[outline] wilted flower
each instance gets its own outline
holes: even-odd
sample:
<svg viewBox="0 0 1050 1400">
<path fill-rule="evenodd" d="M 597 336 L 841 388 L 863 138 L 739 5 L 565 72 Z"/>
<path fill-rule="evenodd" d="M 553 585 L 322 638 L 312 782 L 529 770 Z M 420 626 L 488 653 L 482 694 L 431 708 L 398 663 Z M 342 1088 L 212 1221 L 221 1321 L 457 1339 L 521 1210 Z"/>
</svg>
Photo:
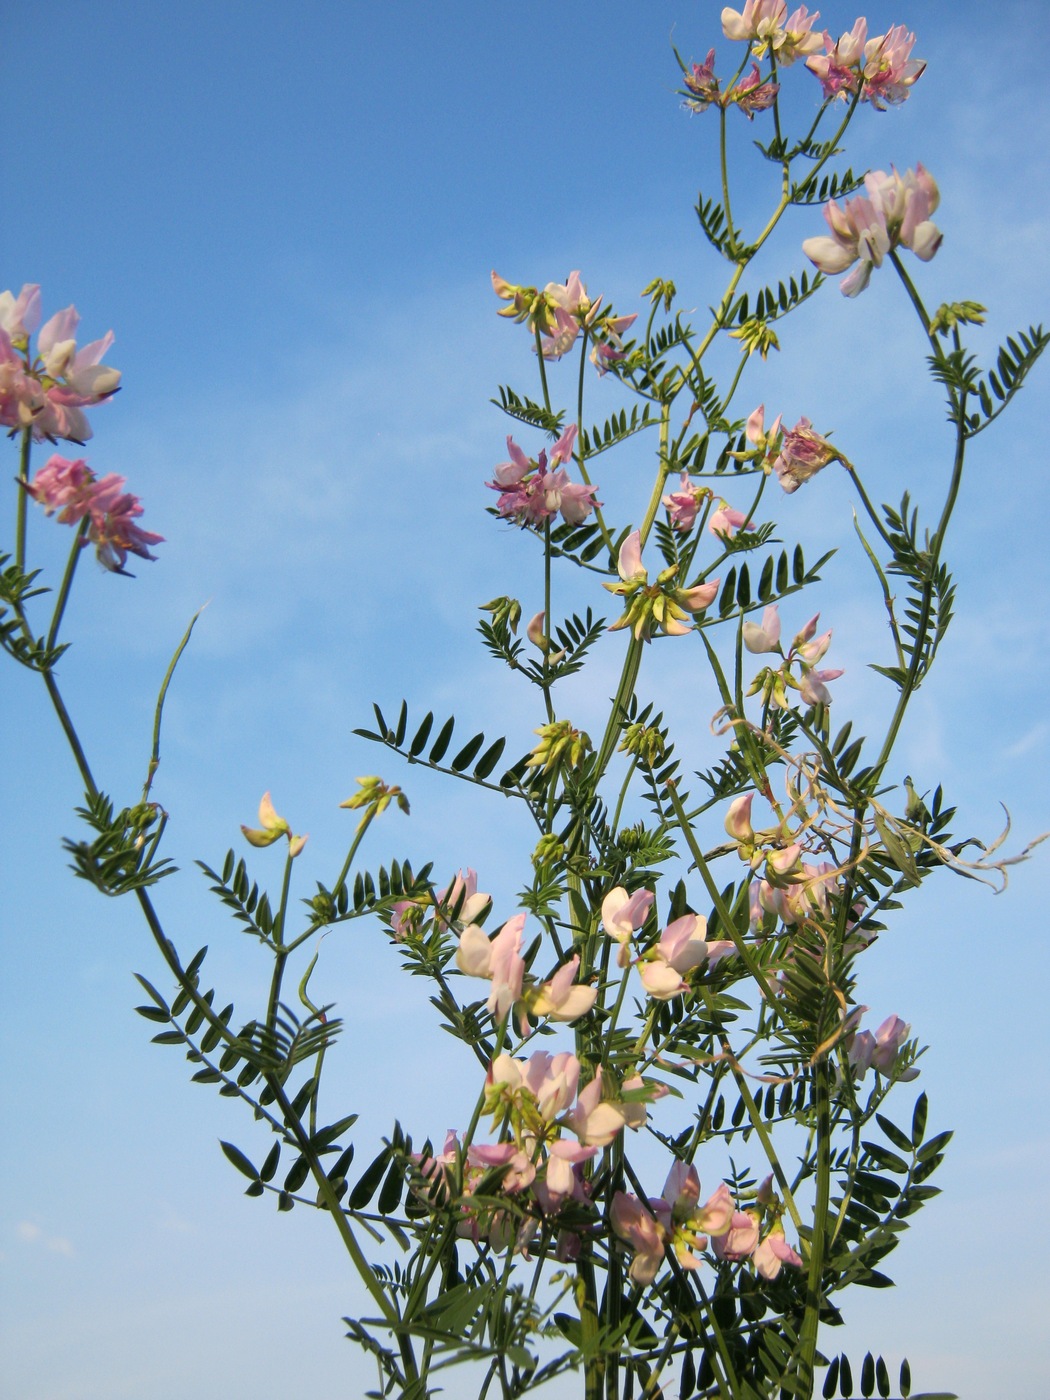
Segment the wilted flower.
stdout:
<svg viewBox="0 0 1050 1400">
<path fill-rule="evenodd" d="M 111 572 L 125 574 L 124 565 L 129 553 L 154 562 L 156 557 L 149 552 L 149 547 L 165 540 L 159 534 L 142 530 L 134 521 L 144 512 L 139 498 L 122 490 L 126 480 L 114 474 L 108 474 L 96 482 L 89 510 L 89 524 L 86 540 L 94 544 L 99 562 Z"/>
<path fill-rule="evenodd" d="M 704 63 L 700 65 L 693 63 L 689 72 L 684 73 L 683 80 L 690 95 L 683 104 L 687 109 L 699 113 L 720 100 L 719 81 L 714 72 L 715 50 L 710 48 Z"/>
<path fill-rule="evenodd" d="M 725 105 L 736 104 L 749 120 L 753 120 L 755 112 L 765 110 L 772 106 L 780 89 L 779 84 L 769 81 L 762 82 L 757 64 L 753 64 L 749 75 L 727 92 L 723 101 Z"/>
<path fill-rule="evenodd" d="M 784 432 L 780 452 L 772 467 L 786 493 L 793 493 L 804 482 L 821 470 L 832 460 L 841 460 L 841 456 L 828 440 L 813 431 L 810 419 L 802 417 L 794 428 Z"/>
</svg>

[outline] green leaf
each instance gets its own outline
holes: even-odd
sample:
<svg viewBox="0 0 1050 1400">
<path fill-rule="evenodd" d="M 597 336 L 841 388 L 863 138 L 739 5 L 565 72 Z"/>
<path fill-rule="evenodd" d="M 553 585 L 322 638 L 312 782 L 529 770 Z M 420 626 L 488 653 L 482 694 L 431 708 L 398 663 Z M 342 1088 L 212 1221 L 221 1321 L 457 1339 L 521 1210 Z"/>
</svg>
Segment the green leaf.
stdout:
<svg viewBox="0 0 1050 1400">
<path fill-rule="evenodd" d="M 912 1122 L 911 1143 L 915 1148 L 919 1148 L 922 1143 L 927 1121 L 928 1107 L 927 1095 L 923 1092 L 919 1096 L 915 1105 Z"/>
<path fill-rule="evenodd" d="M 389 1161 L 389 1149 L 384 1147 L 364 1172 L 351 1192 L 348 1199 L 348 1206 L 354 1210 L 363 1209 L 370 1201 L 378 1188 Z"/>
<path fill-rule="evenodd" d="M 892 1143 L 903 1151 L 910 1153 L 912 1149 L 912 1143 L 908 1135 L 884 1115 L 877 1113 L 875 1118 L 883 1132 Z"/>
<path fill-rule="evenodd" d="M 259 1181 L 260 1174 L 251 1162 L 240 1149 L 228 1142 L 220 1140 L 220 1146 L 224 1154 L 233 1166 L 244 1175 L 254 1181 Z"/>
</svg>

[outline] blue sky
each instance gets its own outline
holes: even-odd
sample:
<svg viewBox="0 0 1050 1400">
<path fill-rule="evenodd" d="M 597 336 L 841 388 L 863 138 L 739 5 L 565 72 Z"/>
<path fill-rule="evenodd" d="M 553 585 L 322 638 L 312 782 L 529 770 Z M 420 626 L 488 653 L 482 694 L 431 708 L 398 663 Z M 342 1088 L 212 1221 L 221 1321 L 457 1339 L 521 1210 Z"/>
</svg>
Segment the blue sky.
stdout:
<svg viewBox="0 0 1050 1400">
<path fill-rule="evenodd" d="M 7 108 L 4 287 L 41 282 L 48 312 L 76 301 L 89 339 L 113 326 L 124 391 L 93 417 L 92 465 L 126 475 L 166 542 L 133 582 L 81 568 L 61 676 L 103 786 L 123 796 L 142 782 L 155 687 L 190 614 L 208 603 L 170 699 L 157 794 L 172 814 L 170 852 L 184 870 L 158 896 L 172 935 L 184 950 L 208 941 L 213 979 L 246 1006 L 263 994 L 264 963 L 213 907 L 191 861 L 219 861 L 265 790 L 311 840 L 300 879 L 332 878 L 351 824 L 337 806 L 366 771 L 405 781 L 413 817 L 387 817 L 368 854 L 479 868 L 483 886 L 510 901 L 522 878 L 527 838 L 507 813 L 398 766 L 349 732 L 370 719 L 370 701 L 445 711 L 525 743 L 537 718 L 472 637 L 476 605 L 501 592 L 536 599 L 540 585 L 528 543 L 482 513 L 508 427 L 488 401 L 500 381 L 533 390 L 525 333 L 496 318 L 488 271 L 539 284 L 575 269 L 626 313 L 652 275 L 673 276 L 691 307 L 714 299 L 721 270 L 695 231 L 695 190 L 713 187 L 711 128 L 679 110 L 671 38 L 686 58 L 727 52 L 714 3 L 534 2 L 498 10 L 475 3 L 81 5 L 9 6 L 1 68 Z M 358 1394 L 364 1373 L 338 1322 L 359 1296 L 323 1221 L 245 1199 L 215 1140 L 253 1141 L 234 1108 L 189 1082 L 182 1059 L 150 1045 L 130 971 L 163 977 L 134 907 L 108 903 L 67 874 L 60 846 L 81 793 L 38 688 L 8 666 L 2 679 L 5 978 L 0 996 L 5 1134 L 0 1146 L 4 1393 L 22 1400 L 173 1400 L 191 1387 L 237 1400 L 333 1387 Z M 1046 1227 L 1037 1203 L 1046 1180 L 1045 856 L 1035 857 L 1001 897 L 948 877 L 931 883 L 871 952 L 863 993 L 878 1018 L 897 1010 L 932 1047 L 922 1064 L 933 1124 L 958 1129 L 942 1187 L 890 1264 L 899 1289 L 855 1298 L 843 1346 L 909 1354 L 921 1386 L 1036 1400 L 1045 1385 Z M 948 555 L 959 584 L 959 619 L 902 735 L 899 765 L 922 789 L 942 780 L 961 810 L 957 829 L 994 834 L 1006 802 L 1020 843 L 1047 827 L 1045 367 L 1000 428 L 977 440 Z M 983 349 L 1047 313 L 1048 109 L 1040 68 L 1050 29 L 1043 6 L 913 3 L 867 7 L 872 33 L 904 20 L 930 66 L 905 108 L 858 121 L 849 150 L 857 166 L 925 163 L 941 184 L 944 248 L 921 275 L 929 303 L 968 296 L 991 307 Z M 746 396 L 834 431 L 880 500 L 908 485 L 933 503 L 946 474 L 946 433 L 908 309 L 886 272 L 854 303 L 833 288 L 785 328 L 783 356 L 755 369 Z M 379 931 L 360 927 L 325 944 L 320 978 L 349 1023 L 338 1087 L 363 1120 L 362 1146 L 390 1129 L 391 1103 L 418 1139 L 464 1120 L 473 1089 L 415 984 L 403 981 Z M 886 700 L 864 668 L 881 644 L 879 608 L 850 544 L 848 485 L 828 472 L 782 505 L 783 530 L 840 553 L 815 603 L 835 630 L 836 719 L 876 725 Z M 712 704 L 686 651 L 653 648 L 661 701 L 702 763 Z M 614 683 L 615 644 L 571 701 L 584 728 Z M 798 272 L 800 240 L 823 227 L 816 211 L 796 214 L 769 266 Z M 626 456 L 601 493 L 624 524 L 642 511 Z M 60 567 L 58 528 L 34 519 L 32 541 L 46 567 Z M 848 28 L 853 11 L 823 9 L 830 29 Z M 604 384 L 592 390 L 595 414 L 615 400 Z"/>
</svg>

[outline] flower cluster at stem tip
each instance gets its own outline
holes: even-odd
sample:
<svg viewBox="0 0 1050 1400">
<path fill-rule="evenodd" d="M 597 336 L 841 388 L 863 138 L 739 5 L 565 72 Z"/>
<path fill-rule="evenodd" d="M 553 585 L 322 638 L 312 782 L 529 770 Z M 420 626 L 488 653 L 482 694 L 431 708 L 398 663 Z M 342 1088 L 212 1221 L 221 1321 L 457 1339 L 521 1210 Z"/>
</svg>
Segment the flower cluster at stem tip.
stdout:
<svg viewBox="0 0 1050 1400">
<path fill-rule="evenodd" d="M 35 441 L 63 439 L 83 444 L 93 434 L 83 410 L 108 400 L 119 390 L 121 373 L 101 362 L 114 339 L 112 331 L 78 350 L 75 336 L 80 316 L 72 305 L 54 314 L 39 331 L 35 352 L 29 344 L 42 316 L 39 284 L 25 284 L 16 298 L 10 290 L 0 291 L 0 422 L 12 436 L 20 433 Z M 84 459 L 70 459 L 54 453 L 30 481 L 18 478 L 26 493 L 61 524 L 79 526 L 79 545 L 94 545 L 99 562 L 110 572 L 124 574 L 128 554 L 154 561 L 150 546 L 163 542 L 163 536 L 143 529 L 136 522 L 144 511 L 138 497 L 125 491 L 126 478 L 113 473 L 97 476 Z"/>
</svg>

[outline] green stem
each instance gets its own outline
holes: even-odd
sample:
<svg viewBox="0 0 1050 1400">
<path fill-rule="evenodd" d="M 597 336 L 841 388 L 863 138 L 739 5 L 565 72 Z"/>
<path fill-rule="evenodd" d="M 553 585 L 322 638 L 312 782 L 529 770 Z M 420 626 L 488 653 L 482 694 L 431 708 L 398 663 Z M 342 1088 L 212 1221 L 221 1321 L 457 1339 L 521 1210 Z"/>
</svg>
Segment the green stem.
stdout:
<svg viewBox="0 0 1050 1400">
<path fill-rule="evenodd" d="M 797 1395 L 806 1396 L 812 1394 L 813 1374 L 821 1306 L 823 1301 L 823 1273 L 825 1265 L 826 1228 L 829 1208 L 831 1180 L 831 1143 L 830 1139 L 828 1063 L 825 1056 L 813 1068 L 813 1088 L 817 1120 L 816 1165 L 816 1191 L 813 1212 L 813 1223 L 809 1249 L 805 1310 L 800 1334 Z"/>
<path fill-rule="evenodd" d="M 15 547 L 15 562 L 20 571 L 24 571 L 26 556 L 26 543 L 27 525 L 29 468 L 32 441 L 30 428 L 25 428 L 23 432 L 20 446 L 19 469 L 17 478 L 19 485 L 16 504 Z"/>
<path fill-rule="evenodd" d="M 78 560 L 82 550 L 82 544 L 90 524 L 89 518 L 85 517 L 80 523 L 70 550 L 55 606 L 45 645 L 48 652 L 53 650 L 57 642 L 58 633 L 67 603 Z"/>
</svg>

